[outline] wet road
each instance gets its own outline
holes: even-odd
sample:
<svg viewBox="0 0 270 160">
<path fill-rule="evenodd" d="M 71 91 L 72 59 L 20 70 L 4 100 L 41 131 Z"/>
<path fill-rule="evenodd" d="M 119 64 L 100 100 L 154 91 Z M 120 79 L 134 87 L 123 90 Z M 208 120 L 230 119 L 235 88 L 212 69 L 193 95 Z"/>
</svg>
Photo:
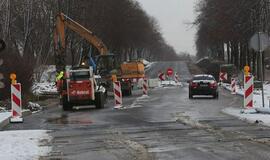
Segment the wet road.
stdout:
<svg viewBox="0 0 270 160">
<path fill-rule="evenodd" d="M 19 129 L 46 129 L 50 130 L 50 135 L 54 138 L 47 144 L 53 146 L 53 152 L 47 157 L 42 157 L 42 159 L 80 159 L 103 160 L 168 160 L 207 160 L 211 159 L 224 160 L 236 160 L 243 159 L 247 160 L 264 159 L 269 159 L 270 155 L 269 137 L 270 129 L 266 127 L 259 126 L 255 124 L 249 124 L 222 113 L 221 110 L 227 107 L 240 107 L 242 102 L 241 97 L 231 95 L 220 88 L 220 99 L 200 98 L 188 100 L 188 89 L 185 85 L 184 87 L 169 87 L 152 89 L 149 93 L 149 97 L 141 97 L 141 91 L 135 91 L 133 96 L 124 99 L 125 109 L 119 110 L 112 109 L 113 101 L 109 99 L 105 109 L 100 110 L 94 109 L 84 109 L 67 112 L 62 111 L 58 104 L 57 100 L 49 100 L 47 109 L 41 112 L 25 118 L 24 124 L 13 124 L 7 127 L 6 130 Z M 154 64 L 148 72 L 150 77 L 154 77 L 159 70 L 173 66 L 178 72 L 183 79 L 189 79 L 190 75 L 186 66 L 185 62 L 178 62 L 168 63 L 163 62 Z"/>
</svg>

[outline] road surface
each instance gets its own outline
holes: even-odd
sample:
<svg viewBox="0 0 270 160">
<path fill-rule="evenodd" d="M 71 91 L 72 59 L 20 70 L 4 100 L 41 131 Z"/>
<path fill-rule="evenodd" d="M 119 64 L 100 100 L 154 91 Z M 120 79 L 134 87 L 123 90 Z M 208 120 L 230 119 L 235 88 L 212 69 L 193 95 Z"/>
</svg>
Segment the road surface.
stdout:
<svg viewBox="0 0 270 160">
<path fill-rule="evenodd" d="M 186 84 L 182 87 L 172 87 L 156 88 L 149 91 L 149 97 L 142 97 L 142 90 L 135 91 L 133 96 L 124 98 L 124 103 L 125 109 L 117 110 L 113 110 L 113 100 L 109 99 L 105 108 L 100 110 L 94 109 L 83 109 L 65 112 L 59 106 L 57 99 L 51 99 L 43 102 L 48 107 L 43 111 L 24 118 L 24 124 L 13 124 L 6 127 L 5 130 L 24 129 L 43 129 L 50 130 L 50 134 L 53 138 L 51 142 L 47 142 L 48 145 L 53 147 L 53 151 L 47 157 L 41 157 L 41 159 L 69 159 L 114 160 L 207 160 L 211 159 L 220 160 L 237 160 L 241 159 L 250 160 L 256 159 L 265 160 L 270 158 L 269 145 L 269 128 L 247 123 L 238 119 L 222 113 L 221 110 L 227 107 L 239 107 L 242 103 L 242 97 L 232 95 L 220 88 L 220 97 L 218 100 L 209 98 L 188 99 L 188 89 Z M 158 72 L 172 66 L 179 74 L 183 81 L 188 80 L 191 76 L 187 67 L 186 62 L 157 62 L 147 71 L 148 77 L 155 78 Z"/>
</svg>

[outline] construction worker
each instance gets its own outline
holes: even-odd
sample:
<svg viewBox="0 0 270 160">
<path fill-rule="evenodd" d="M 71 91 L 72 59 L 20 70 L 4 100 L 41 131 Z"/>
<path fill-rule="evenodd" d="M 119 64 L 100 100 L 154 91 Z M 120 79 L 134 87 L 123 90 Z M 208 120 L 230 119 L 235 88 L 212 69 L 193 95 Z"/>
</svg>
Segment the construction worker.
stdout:
<svg viewBox="0 0 270 160">
<path fill-rule="evenodd" d="M 60 71 L 62 72 L 56 74 L 56 86 L 58 91 L 61 91 L 62 86 L 63 82 L 64 75 L 64 71 Z"/>
</svg>

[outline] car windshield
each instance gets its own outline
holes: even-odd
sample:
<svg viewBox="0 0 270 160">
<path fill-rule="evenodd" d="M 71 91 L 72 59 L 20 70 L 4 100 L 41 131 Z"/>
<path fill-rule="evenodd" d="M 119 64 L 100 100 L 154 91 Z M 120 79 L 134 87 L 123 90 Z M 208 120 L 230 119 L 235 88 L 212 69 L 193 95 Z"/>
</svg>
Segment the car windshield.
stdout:
<svg viewBox="0 0 270 160">
<path fill-rule="evenodd" d="M 196 76 L 192 79 L 195 80 L 215 80 L 214 77 L 206 75 L 202 75 L 204 76 Z"/>
</svg>

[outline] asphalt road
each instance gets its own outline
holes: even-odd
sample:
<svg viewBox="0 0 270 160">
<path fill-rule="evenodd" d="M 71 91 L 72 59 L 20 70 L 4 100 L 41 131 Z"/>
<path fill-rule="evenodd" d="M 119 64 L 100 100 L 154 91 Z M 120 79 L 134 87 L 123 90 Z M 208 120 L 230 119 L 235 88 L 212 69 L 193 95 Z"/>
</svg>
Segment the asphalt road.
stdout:
<svg viewBox="0 0 270 160">
<path fill-rule="evenodd" d="M 236 118 L 224 114 L 220 111 L 227 107 L 239 107 L 242 103 L 242 98 L 238 96 L 232 96 L 226 91 L 220 89 L 220 97 L 218 100 L 205 97 L 188 100 L 188 89 L 186 85 L 182 87 L 168 87 L 152 89 L 149 93 L 149 97 L 141 97 L 142 91 L 135 91 L 133 96 L 124 98 L 124 104 L 126 108 L 121 110 L 114 110 L 112 98 L 108 100 L 105 109 L 82 109 L 69 112 L 63 112 L 56 99 L 51 99 L 45 102 L 47 106 L 46 110 L 24 118 L 24 124 L 13 124 L 6 127 L 5 130 L 22 129 L 47 129 L 52 137 L 52 141 L 46 143 L 54 148 L 50 155 L 40 159 L 59 159 L 122 160 L 205 160 L 213 159 L 218 160 L 233 160 L 246 159 L 244 160 L 270 159 L 269 145 L 270 129 L 256 124 L 249 124 Z M 184 80 L 191 78 L 185 62 L 160 62 L 153 65 L 147 72 L 149 77 L 156 77 L 158 71 L 171 67 L 175 69 Z"/>
</svg>

